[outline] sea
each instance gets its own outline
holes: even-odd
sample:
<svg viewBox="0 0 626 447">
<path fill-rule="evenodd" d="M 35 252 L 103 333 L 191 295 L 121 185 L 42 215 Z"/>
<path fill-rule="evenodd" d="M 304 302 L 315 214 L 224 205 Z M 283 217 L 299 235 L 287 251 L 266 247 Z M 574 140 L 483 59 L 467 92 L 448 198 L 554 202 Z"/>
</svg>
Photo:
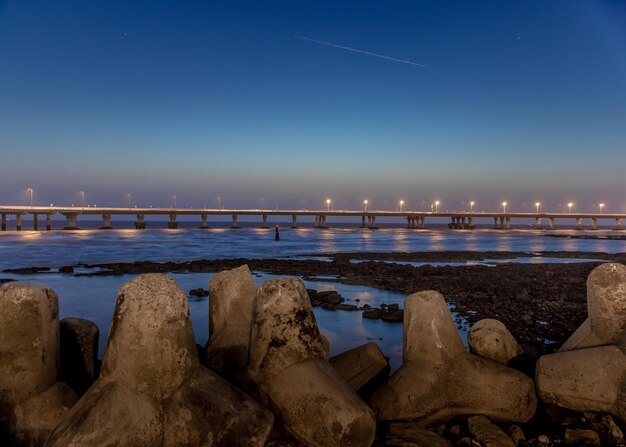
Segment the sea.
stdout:
<svg viewBox="0 0 626 447">
<path fill-rule="evenodd" d="M 474 230 L 449 230 L 443 225 L 435 225 L 425 230 L 406 229 L 390 224 L 375 230 L 363 229 L 345 224 L 321 230 L 310 227 L 291 229 L 287 222 L 270 222 L 270 229 L 258 228 L 258 222 L 241 222 L 241 229 L 230 229 L 227 222 L 212 222 L 209 229 L 198 229 L 195 222 L 181 222 L 178 230 L 163 229 L 164 222 L 150 224 L 147 230 L 134 230 L 131 222 L 117 223 L 118 230 L 97 230 L 99 222 L 81 222 L 82 230 L 22 231 L 0 232 L 0 279 L 12 279 L 50 286 L 58 294 L 60 319 L 71 316 L 93 320 L 100 328 L 100 357 L 104 356 L 109 329 L 119 288 L 135 275 L 80 277 L 57 271 L 60 267 L 68 265 L 142 261 L 156 262 L 235 258 L 262 259 L 266 258 L 297 259 L 310 258 L 330 261 L 328 254 L 340 252 L 408 252 L 457 250 L 478 251 L 506 251 L 527 252 L 528 256 L 507 260 L 484 260 L 489 266 L 500 262 L 580 262 L 576 259 L 533 256 L 533 253 L 548 251 L 570 251 L 616 253 L 626 251 L 626 241 L 607 238 L 622 232 L 605 229 L 593 231 L 516 229 L 505 231 L 486 228 Z M 314 312 L 321 331 L 330 341 L 331 356 L 371 341 L 376 342 L 389 360 L 393 371 L 402 364 L 402 324 L 364 319 L 360 312 L 332 311 L 316 308 Z M 305 281 L 306 288 L 338 291 L 349 304 L 379 306 L 383 304 L 398 304 L 403 307 L 404 295 L 371 287 L 340 284 L 332 277 L 315 277 Z M 189 296 L 189 303 L 195 335 L 200 346 L 206 344 L 208 337 L 208 299 Z M 207 288 L 213 273 L 177 273 L 171 275 L 185 292 L 195 288 Z M 24 275 L 3 272 L 8 269 L 34 266 L 51 268 L 46 272 Z M 464 343 L 469 329 L 467 321 L 450 310 Z M 253 272 L 257 284 L 277 276 L 259 272 Z M 279 225 L 280 241 L 275 240 L 274 225 Z M 575 237 L 593 234 L 593 239 Z M 547 237 L 550 233 L 562 237 Z"/>
</svg>

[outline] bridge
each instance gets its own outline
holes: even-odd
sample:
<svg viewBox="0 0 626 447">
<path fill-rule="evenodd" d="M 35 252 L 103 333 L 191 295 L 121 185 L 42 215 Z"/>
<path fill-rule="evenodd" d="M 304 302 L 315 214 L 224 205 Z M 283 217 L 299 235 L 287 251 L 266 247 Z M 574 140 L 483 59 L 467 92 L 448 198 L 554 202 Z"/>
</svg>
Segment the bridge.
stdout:
<svg viewBox="0 0 626 447">
<path fill-rule="evenodd" d="M 497 212 L 455 211 L 451 212 L 387 211 L 364 210 L 360 211 L 340 210 L 290 210 L 236 209 L 176 208 L 147 208 L 130 207 L 126 208 L 102 207 L 16 206 L 0 206 L 1 224 L 0 231 L 7 231 L 7 216 L 15 216 L 15 230 L 22 231 L 22 216 L 32 214 L 33 230 L 39 230 L 39 215 L 45 216 L 45 230 L 52 230 L 52 215 L 59 214 L 65 216 L 66 222 L 64 229 L 73 230 L 79 229 L 77 220 L 81 216 L 101 216 L 103 229 L 111 229 L 113 216 L 135 216 L 135 229 L 146 229 L 145 215 L 157 215 L 167 217 L 167 228 L 172 229 L 178 228 L 177 216 L 198 216 L 200 228 L 209 228 L 207 224 L 208 216 L 231 216 L 231 228 L 238 228 L 238 216 L 259 216 L 261 228 L 268 228 L 268 216 L 284 216 L 291 219 L 291 228 L 297 228 L 298 217 L 314 216 L 315 228 L 327 228 L 327 219 L 334 217 L 352 217 L 361 220 L 361 228 L 377 229 L 376 219 L 382 217 L 394 217 L 406 220 L 406 228 L 421 229 L 426 228 L 426 219 L 439 218 L 449 218 L 448 228 L 453 229 L 474 229 L 476 220 L 492 222 L 495 229 L 511 229 L 513 219 L 534 219 L 534 229 L 554 229 L 557 219 L 575 219 L 575 229 L 598 229 L 598 220 L 614 222 L 613 230 L 622 230 L 622 219 L 626 219 L 626 214 L 582 213 L 561 213 Z M 542 226 L 545 221 L 547 227 Z"/>
</svg>

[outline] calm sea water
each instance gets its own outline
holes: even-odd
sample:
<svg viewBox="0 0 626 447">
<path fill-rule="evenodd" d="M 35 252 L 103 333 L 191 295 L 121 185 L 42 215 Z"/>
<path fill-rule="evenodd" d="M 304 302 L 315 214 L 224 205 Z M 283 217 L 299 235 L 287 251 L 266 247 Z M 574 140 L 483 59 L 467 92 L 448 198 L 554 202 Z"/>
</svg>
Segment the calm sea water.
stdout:
<svg viewBox="0 0 626 447">
<path fill-rule="evenodd" d="M 279 242 L 274 241 L 274 229 L 243 228 L 236 230 L 225 228 L 221 226 L 207 230 L 188 228 L 177 230 L 108 230 L 0 232 L 0 269 L 36 266 L 58 267 L 71 264 L 145 260 L 156 261 L 232 258 L 276 258 L 336 252 L 440 251 L 445 250 L 500 251 L 580 251 L 613 253 L 626 251 L 626 241 L 602 239 L 574 239 L 546 237 L 544 231 L 521 230 L 505 232 L 492 230 L 454 231 L 435 229 L 425 231 L 396 228 L 384 228 L 377 230 L 363 230 L 355 228 L 339 228 L 324 230 L 309 228 L 294 229 L 281 228 Z M 134 276 L 77 278 L 68 274 L 44 273 L 24 276 L 0 273 L 0 278 L 10 278 L 42 284 L 52 287 L 60 297 L 60 317 L 75 316 L 96 321 L 101 330 L 100 350 L 103 355 L 118 288 Z M 362 319 L 360 312 L 314 310 L 322 332 L 330 339 L 332 355 L 369 341 L 376 341 L 391 361 L 393 370 L 400 365 L 402 348 L 402 325 Z M 359 299 L 361 304 L 402 303 L 406 296 L 369 287 L 344 285 L 322 280 L 306 282 L 307 287 L 322 290 L 337 289 L 350 304 Z M 205 345 L 208 335 L 208 300 L 189 298 L 194 329 L 198 343 Z M 172 274 L 185 292 L 198 287 L 207 288 L 212 273 Z M 455 315 L 463 337 L 467 333 L 467 324 Z M 257 283 L 274 276 L 255 272 Z M 595 231 L 596 235 L 611 234 L 611 231 Z M 545 259 L 546 262 L 558 262 L 558 259 Z M 582 234 L 574 231 L 559 234 Z"/>
</svg>

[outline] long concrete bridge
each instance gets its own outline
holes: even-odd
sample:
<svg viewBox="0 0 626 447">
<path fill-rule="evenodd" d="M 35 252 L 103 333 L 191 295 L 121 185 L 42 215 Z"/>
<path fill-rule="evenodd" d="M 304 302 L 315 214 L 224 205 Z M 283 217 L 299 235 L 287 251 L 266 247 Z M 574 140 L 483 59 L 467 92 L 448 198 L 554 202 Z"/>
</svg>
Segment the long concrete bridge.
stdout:
<svg viewBox="0 0 626 447">
<path fill-rule="evenodd" d="M 613 229 L 622 230 L 622 220 L 626 218 L 626 214 L 582 213 L 572 213 L 484 212 L 455 212 L 384 211 L 366 210 L 361 211 L 339 210 L 279 210 L 245 209 L 151 208 L 74 207 L 42 206 L 0 206 L 1 231 L 7 231 L 7 216 L 15 216 L 15 230 L 22 230 L 22 218 L 26 215 L 32 215 L 33 230 L 39 230 L 39 216 L 45 216 L 45 230 L 52 230 L 52 215 L 61 214 L 67 219 L 64 229 L 74 230 L 78 228 L 78 217 L 83 216 L 101 216 L 103 229 L 112 229 L 113 216 L 135 216 L 135 229 L 146 229 L 145 216 L 156 215 L 168 217 L 167 226 L 170 230 L 178 228 L 177 216 L 198 216 L 200 228 L 209 228 L 207 224 L 208 216 L 231 216 L 231 228 L 238 228 L 238 216 L 258 216 L 262 228 L 268 228 L 268 216 L 285 216 L 291 219 L 291 228 L 297 228 L 298 217 L 313 216 L 316 228 L 328 228 L 327 219 L 335 217 L 351 217 L 361 220 L 361 228 L 377 229 L 376 219 L 382 217 L 393 217 L 405 220 L 407 228 L 418 229 L 426 228 L 426 219 L 441 218 L 449 218 L 449 229 L 474 229 L 476 220 L 492 222 L 495 229 L 511 229 L 513 219 L 534 219 L 534 229 L 554 229 L 557 219 L 574 219 L 576 229 L 598 229 L 598 221 L 614 223 Z"/>
</svg>

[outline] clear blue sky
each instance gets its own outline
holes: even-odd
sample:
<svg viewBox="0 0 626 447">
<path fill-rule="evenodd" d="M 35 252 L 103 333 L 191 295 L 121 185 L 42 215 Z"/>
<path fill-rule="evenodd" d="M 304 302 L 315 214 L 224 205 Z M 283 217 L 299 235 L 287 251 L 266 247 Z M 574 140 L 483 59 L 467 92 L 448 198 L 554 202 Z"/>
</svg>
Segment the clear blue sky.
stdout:
<svg viewBox="0 0 626 447">
<path fill-rule="evenodd" d="M 473 199 L 479 208 L 494 209 L 505 199 L 512 210 L 532 209 L 537 199 L 553 210 L 572 200 L 581 212 L 605 202 L 607 211 L 626 211 L 626 7 L 624 1 L 356 1 L 210 2 L 176 1 L 0 0 L 0 203 L 26 201 L 25 188 L 33 186 L 37 204 L 77 202 L 80 189 L 86 191 L 88 204 L 123 205 L 128 191 L 137 205 L 170 205 L 174 193 L 180 206 L 214 206 L 219 195 L 227 208 L 266 206 L 320 208 L 329 196 L 337 207 L 358 208 L 367 197 L 373 209 L 393 209 L 402 198 L 407 208 L 422 209 L 438 198 L 446 209 L 460 209 Z M 321 41 L 424 65 L 417 66 L 312 41 Z"/>
</svg>

